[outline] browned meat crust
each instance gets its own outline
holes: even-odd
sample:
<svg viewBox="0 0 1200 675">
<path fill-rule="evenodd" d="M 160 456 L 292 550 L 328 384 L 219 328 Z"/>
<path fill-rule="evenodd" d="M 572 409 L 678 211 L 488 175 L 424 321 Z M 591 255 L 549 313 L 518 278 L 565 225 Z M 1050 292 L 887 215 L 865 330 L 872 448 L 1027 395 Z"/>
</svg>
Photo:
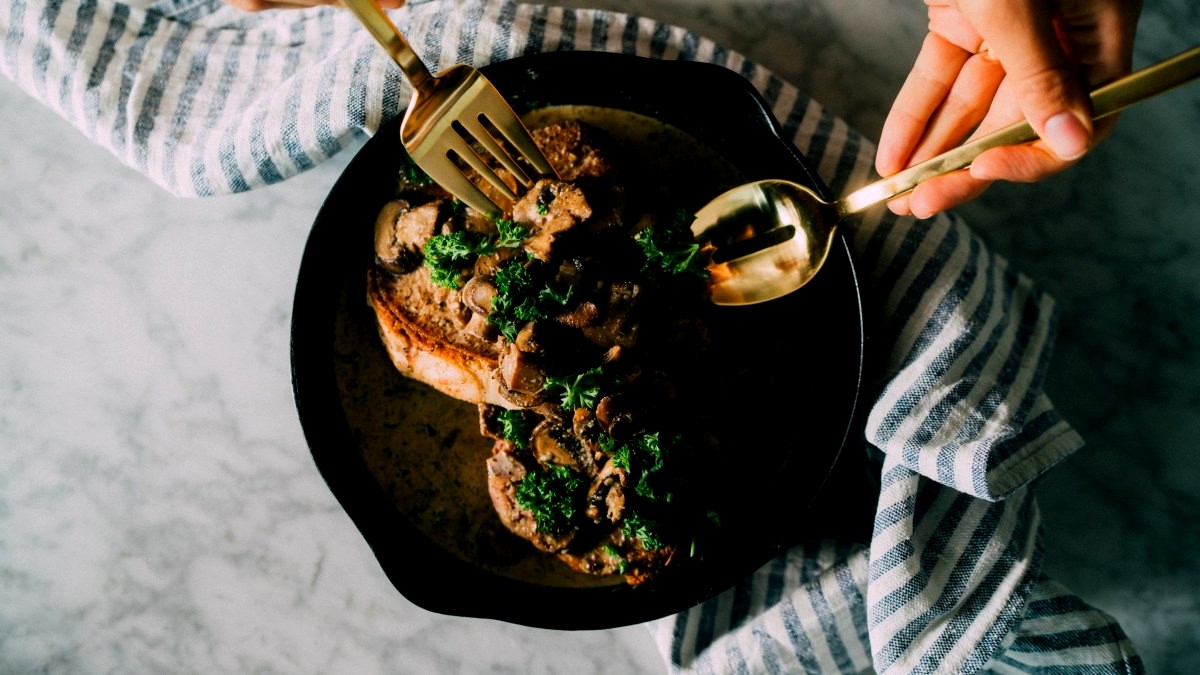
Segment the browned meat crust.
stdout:
<svg viewBox="0 0 1200 675">
<path fill-rule="evenodd" d="M 510 216 L 522 234 L 517 247 L 499 247 L 501 225 L 460 210 L 435 187 L 401 182 L 398 198 L 382 210 L 376 225 L 376 263 L 368 274 L 368 292 L 383 343 L 399 371 L 452 397 L 480 404 L 481 433 L 498 440 L 486 465 L 488 489 L 495 511 L 509 530 L 577 570 L 591 574 L 623 574 L 629 583 L 645 583 L 673 562 L 697 527 L 697 490 L 690 486 L 714 449 L 710 436 L 693 431 L 686 392 L 702 391 L 691 378 L 707 347 L 707 333 L 696 309 L 704 304 L 702 280 L 648 279 L 643 269 L 646 258 L 634 236 L 663 222 L 663 215 L 630 206 L 616 167 L 605 155 L 601 135 L 578 123 L 562 123 L 533 131 L 563 180 L 540 180 L 513 205 Z M 436 283 L 421 261 L 431 238 L 460 234 L 472 242 L 491 241 L 475 259 L 463 261 L 455 289 Z M 514 308 L 507 290 L 520 280 L 543 289 L 521 300 L 537 307 Z"/>
</svg>

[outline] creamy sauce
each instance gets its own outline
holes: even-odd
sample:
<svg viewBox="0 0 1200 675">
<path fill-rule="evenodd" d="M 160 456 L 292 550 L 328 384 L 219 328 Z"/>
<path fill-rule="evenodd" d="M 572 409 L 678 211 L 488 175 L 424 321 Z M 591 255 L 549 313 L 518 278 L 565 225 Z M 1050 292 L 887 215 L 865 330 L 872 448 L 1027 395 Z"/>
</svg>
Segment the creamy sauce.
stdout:
<svg viewBox="0 0 1200 675">
<path fill-rule="evenodd" d="M 348 280 L 336 327 L 337 361 L 335 367 L 347 418 L 360 444 L 357 450 L 383 489 L 392 497 L 399 511 L 432 541 L 469 563 L 509 577 L 545 585 L 571 587 L 623 584 L 620 576 L 598 577 L 573 571 L 551 555 L 542 554 L 506 530 L 493 509 L 487 489 L 485 460 L 491 455 L 492 442 L 479 433 L 477 406 L 450 398 L 421 383 L 403 377 L 394 368 L 377 334 L 373 310 L 364 302 L 365 292 L 362 280 Z M 738 182 L 738 173 L 727 163 L 681 130 L 644 116 L 607 108 L 564 106 L 537 110 L 525 117 L 532 128 L 565 119 L 578 119 L 608 132 L 634 160 L 622 163 L 622 171 L 636 167 L 642 177 L 625 175 L 622 182 L 639 191 L 651 183 L 682 206 L 694 207 Z"/>
</svg>

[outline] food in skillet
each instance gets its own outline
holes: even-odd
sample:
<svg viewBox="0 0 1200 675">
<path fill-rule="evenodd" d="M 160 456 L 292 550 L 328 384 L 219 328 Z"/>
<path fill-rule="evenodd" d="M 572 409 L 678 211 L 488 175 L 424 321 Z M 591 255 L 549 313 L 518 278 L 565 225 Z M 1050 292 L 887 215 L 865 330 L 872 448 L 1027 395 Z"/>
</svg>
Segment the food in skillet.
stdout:
<svg viewBox="0 0 1200 675">
<path fill-rule="evenodd" d="M 675 206 L 623 182 L 619 156 L 601 131 L 578 122 L 559 122 L 533 131 L 561 179 L 538 181 L 500 220 L 492 221 L 460 205 L 416 170 L 401 177 L 395 198 L 378 214 L 374 263 L 368 274 L 368 292 L 383 343 L 399 371 L 448 395 L 478 404 L 481 434 L 494 440 L 492 455 L 482 462 L 494 511 L 508 530 L 579 571 L 599 575 L 620 574 L 631 584 L 643 583 L 690 554 L 697 536 L 715 520 L 706 506 L 704 473 L 713 471 L 717 441 L 705 426 L 706 359 L 710 346 L 704 315 L 707 303 L 704 265 L 688 230 L 690 219 Z"/>
</svg>

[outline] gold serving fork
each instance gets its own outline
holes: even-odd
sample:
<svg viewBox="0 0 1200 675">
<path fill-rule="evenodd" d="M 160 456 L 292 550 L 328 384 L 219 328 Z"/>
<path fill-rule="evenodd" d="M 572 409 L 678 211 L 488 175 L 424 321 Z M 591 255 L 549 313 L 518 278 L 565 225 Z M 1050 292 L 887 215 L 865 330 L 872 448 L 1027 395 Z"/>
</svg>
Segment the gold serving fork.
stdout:
<svg viewBox="0 0 1200 675">
<path fill-rule="evenodd" d="M 515 202 L 519 196 L 489 167 L 485 156 L 489 155 L 513 176 L 520 187 L 529 188 L 538 176 L 558 177 L 518 116 L 492 84 L 479 70 L 467 65 L 454 65 L 434 77 L 375 0 L 343 0 L 344 4 L 360 21 L 400 68 L 414 91 L 400 128 L 401 142 L 413 161 L 435 182 L 468 206 L 495 220 L 505 212 L 467 176 L 461 167 L 469 167 L 506 199 Z M 502 146 L 503 141 L 515 152 L 515 157 Z"/>
</svg>

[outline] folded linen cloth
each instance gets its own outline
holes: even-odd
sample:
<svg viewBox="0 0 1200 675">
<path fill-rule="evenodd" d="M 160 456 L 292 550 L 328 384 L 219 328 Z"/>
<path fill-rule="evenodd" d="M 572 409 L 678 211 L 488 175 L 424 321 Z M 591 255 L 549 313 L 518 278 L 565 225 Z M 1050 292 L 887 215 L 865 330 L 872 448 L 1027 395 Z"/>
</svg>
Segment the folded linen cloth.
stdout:
<svg viewBox="0 0 1200 675">
<path fill-rule="evenodd" d="M 865 426 L 859 434 L 866 458 L 878 468 L 878 497 L 870 543 L 819 541 L 792 549 L 715 599 L 649 625 L 671 672 L 1113 672 L 1142 673 L 1142 662 L 1116 622 L 1041 574 L 1040 516 L 1032 488 L 1038 476 L 1082 445 L 1041 390 L 1054 333 L 1054 301 L 987 248 L 953 213 L 920 222 L 878 210 L 851 224 L 851 239 L 862 277 L 865 307 L 876 336 Z M 0 6 L 0 29 L 5 37 L 0 71 L 90 138 L 173 194 L 202 196 L 242 191 L 284 180 L 339 152 L 356 135 L 373 133 L 406 105 L 410 91 L 398 72 L 348 13 L 332 9 L 246 14 L 213 0 L 159 0 L 141 8 L 111 0 L 10 0 Z M 456 63 L 479 65 L 541 50 L 604 50 L 717 63 L 741 73 L 765 96 L 784 130 L 837 194 L 868 179 L 874 148 L 836 116 L 760 66 L 692 32 L 633 15 L 520 4 L 507 0 L 412 0 L 392 16 L 434 71 Z"/>
</svg>

